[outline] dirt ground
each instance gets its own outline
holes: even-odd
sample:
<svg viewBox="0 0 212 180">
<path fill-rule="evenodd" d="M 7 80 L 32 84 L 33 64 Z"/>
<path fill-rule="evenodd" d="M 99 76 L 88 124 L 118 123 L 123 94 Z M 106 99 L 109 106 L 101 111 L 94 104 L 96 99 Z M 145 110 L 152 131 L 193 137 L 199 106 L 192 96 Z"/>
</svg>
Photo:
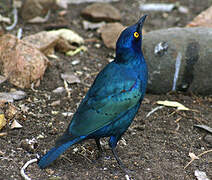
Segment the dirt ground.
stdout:
<svg viewBox="0 0 212 180">
<path fill-rule="evenodd" d="M 67 24 L 67 26 L 79 33 L 85 40 L 91 38 L 96 38 L 101 45 L 100 49 L 95 46 L 96 42 L 85 42 L 88 48 L 87 52 L 79 54 L 73 57 L 68 57 L 58 53 L 59 60 L 51 59 L 51 63 L 46 72 L 39 88 L 34 91 L 30 89 L 23 89 L 27 94 L 27 98 L 23 100 L 17 101 L 14 104 L 19 110 L 22 104 L 29 108 L 27 113 L 22 112 L 16 119 L 24 128 L 12 130 L 8 126 L 1 131 L 8 135 L 0 137 L 0 180 L 4 179 L 7 180 L 21 179 L 20 170 L 24 163 L 33 158 L 35 158 L 37 153 L 42 154 L 51 148 L 54 144 L 55 139 L 64 131 L 70 121 L 71 117 L 63 117 L 62 112 L 75 112 L 76 108 L 80 101 L 87 91 L 89 86 L 93 81 L 96 75 L 107 63 L 114 51 L 106 48 L 98 35 L 95 31 L 87 31 L 82 29 L 82 17 L 80 17 L 80 11 L 89 4 L 82 4 L 78 5 L 69 5 L 68 13 L 64 18 L 58 17 L 58 11 L 53 12 L 50 19 L 47 23 L 36 25 L 26 24 L 20 19 L 17 27 L 23 27 L 24 35 L 31 34 L 43 30 L 51 24 Z M 161 95 L 155 95 L 147 93 L 141 107 L 134 121 L 119 143 L 117 147 L 118 154 L 128 169 L 133 170 L 130 175 L 132 179 L 146 180 L 154 179 L 175 180 L 195 180 L 194 171 L 199 170 L 206 172 L 207 176 L 212 178 L 212 152 L 208 153 L 200 157 L 200 159 L 193 161 L 185 170 L 184 167 L 190 160 L 189 151 L 197 155 L 212 148 L 212 144 L 207 143 L 203 138 L 208 134 L 206 131 L 195 128 L 193 124 L 204 124 L 212 127 L 212 96 L 205 97 L 188 93 L 184 94 L 180 93 Z M 39 180 L 43 179 L 60 180 L 77 179 L 81 180 L 88 179 L 126 179 L 124 174 L 118 166 L 111 152 L 107 143 L 107 139 L 103 139 L 102 141 L 105 152 L 105 157 L 99 161 L 93 162 L 99 153 L 93 140 L 89 140 L 74 146 L 65 152 L 63 156 L 57 159 L 48 169 L 40 170 L 36 163 L 29 166 L 26 172 L 30 178 Z M 211 0 L 196 1 L 196 0 L 181 1 L 181 4 L 189 8 L 190 12 L 187 14 L 181 14 L 176 10 L 168 14 L 168 18 L 161 12 L 154 13 L 150 12 L 144 27 L 147 32 L 152 30 L 176 26 L 183 27 L 199 13 L 208 7 L 212 4 Z M 127 25 L 134 24 L 142 14 L 138 8 L 139 0 L 122 0 L 112 4 L 122 12 L 122 24 Z M 70 98 L 68 98 L 67 93 L 59 94 L 52 93 L 52 90 L 60 86 L 64 86 L 63 82 L 60 77 L 60 74 L 66 71 L 71 71 L 75 72 L 83 83 L 70 85 L 72 89 Z M 154 108 L 157 107 L 156 100 L 175 100 L 196 111 L 177 112 L 174 108 L 164 107 L 148 117 L 145 116 Z M 36 138 L 35 152 L 31 152 L 20 145 L 22 140 Z M 8 82 L 1 84 L 0 92 L 8 91 L 13 87 Z M 51 107 L 51 103 L 59 99 L 61 104 Z M 147 2 L 166 2 L 171 3 L 177 1 L 173 0 L 154 1 Z M 70 63 L 75 60 L 79 60 L 81 62 L 75 66 Z M 15 33 L 16 28 L 12 33 Z"/>
</svg>

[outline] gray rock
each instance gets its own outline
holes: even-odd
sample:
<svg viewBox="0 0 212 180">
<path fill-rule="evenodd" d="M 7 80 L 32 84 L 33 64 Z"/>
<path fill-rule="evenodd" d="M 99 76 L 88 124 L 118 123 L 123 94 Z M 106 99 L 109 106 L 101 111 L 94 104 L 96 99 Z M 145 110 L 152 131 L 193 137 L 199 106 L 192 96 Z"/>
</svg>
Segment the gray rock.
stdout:
<svg viewBox="0 0 212 180">
<path fill-rule="evenodd" d="M 212 135 L 207 135 L 204 137 L 204 141 L 209 145 L 207 146 L 212 147 Z"/>
<path fill-rule="evenodd" d="M 119 11 L 111 5 L 106 3 L 95 3 L 93 4 L 88 6 L 84 9 L 82 10 L 81 15 L 86 19 L 97 22 L 102 21 L 111 22 L 116 21 L 120 21 L 121 17 L 121 15 Z"/>
<path fill-rule="evenodd" d="M 113 2 L 117 2 L 120 0 L 65 0 L 69 2 L 67 3 L 74 4 L 86 3 L 97 2 L 102 2 L 106 3 Z"/>
<path fill-rule="evenodd" d="M 21 8 L 21 15 L 23 19 L 28 21 L 29 20 L 39 16 L 39 17 L 43 17 L 47 14 L 48 10 L 52 9 L 55 5 L 55 0 L 25 0 Z"/>
<path fill-rule="evenodd" d="M 169 28 L 171 29 L 153 31 L 148 33 L 144 35 L 143 45 L 144 55 L 147 61 L 149 70 L 148 91 L 152 93 L 160 94 L 161 93 L 166 93 L 172 90 L 189 91 L 199 94 L 207 95 L 208 94 L 212 94 L 212 29 L 208 28 Z"/>
</svg>

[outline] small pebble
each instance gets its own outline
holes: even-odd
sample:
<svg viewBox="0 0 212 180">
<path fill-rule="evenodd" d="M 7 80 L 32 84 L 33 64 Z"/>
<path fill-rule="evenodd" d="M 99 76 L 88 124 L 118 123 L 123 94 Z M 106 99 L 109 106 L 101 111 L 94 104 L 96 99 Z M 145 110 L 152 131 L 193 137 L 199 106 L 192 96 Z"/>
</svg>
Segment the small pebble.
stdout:
<svg viewBox="0 0 212 180">
<path fill-rule="evenodd" d="M 102 45 L 98 43 L 94 45 L 96 48 L 100 48 L 101 46 Z"/>
<path fill-rule="evenodd" d="M 75 113 L 71 112 L 65 112 L 61 114 L 64 115 L 62 116 L 69 117 L 71 116 Z"/>
<path fill-rule="evenodd" d="M 51 92 L 56 93 L 61 93 L 65 91 L 64 87 L 59 87 L 55 89 Z"/>
<path fill-rule="evenodd" d="M 73 65 L 76 65 L 80 63 L 80 60 L 74 60 L 74 62 L 73 60 L 71 64 Z"/>
<path fill-rule="evenodd" d="M 53 101 L 51 104 L 51 106 L 55 106 L 60 105 L 61 101 L 59 100 L 55 100 L 57 101 Z"/>
</svg>

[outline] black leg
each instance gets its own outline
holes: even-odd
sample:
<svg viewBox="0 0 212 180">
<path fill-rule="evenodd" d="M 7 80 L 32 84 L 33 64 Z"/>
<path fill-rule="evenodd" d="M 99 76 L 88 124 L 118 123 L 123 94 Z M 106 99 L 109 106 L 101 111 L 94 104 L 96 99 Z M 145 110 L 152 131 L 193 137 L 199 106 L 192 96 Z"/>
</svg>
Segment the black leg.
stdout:
<svg viewBox="0 0 212 180">
<path fill-rule="evenodd" d="M 102 154 L 103 152 L 100 142 L 100 139 L 95 139 L 97 147 L 100 153 Z"/>
<path fill-rule="evenodd" d="M 96 163 L 99 159 L 100 161 L 104 156 L 103 150 L 100 143 L 100 139 L 98 138 L 99 139 L 95 139 L 96 144 L 99 151 L 97 158 L 95 161 L 92 162 Z"/>
<path fill-rule="evenodd" d="M 116 160 L 119 165 L 119 166 L 123 172 L 127 174 L 132 173 L 134 172 L 127 169 L 119 158 L 115 149 L 115 148 L 117 144 L 117 143 L 121 137 L 121 135 L 118 136 L 111 136 L 109 141 L 109 145 L 111 148 L 113 154 Z"/>
<path fill-rule="evenodd" d="M 127 172 L 125 167 L 124 166 L 124 165 L 119 158 L 115 149 L 116 148 L 111 148 L 112 151 L 114 156 L 115 157 L 117 162 L 122 170 L 125 172 Z"/>
<path fill-rule="evenodd" d="M 128 170 L 123 163 L 122 163 L 117 154 L 115 148 L 111 148 L 114 156 L 115 157 L 117 162 L 119 165 L 119 166 L 123 172 L 127 174 L 132 173 L 134 172 L 129 170 Z"/>
</svg>

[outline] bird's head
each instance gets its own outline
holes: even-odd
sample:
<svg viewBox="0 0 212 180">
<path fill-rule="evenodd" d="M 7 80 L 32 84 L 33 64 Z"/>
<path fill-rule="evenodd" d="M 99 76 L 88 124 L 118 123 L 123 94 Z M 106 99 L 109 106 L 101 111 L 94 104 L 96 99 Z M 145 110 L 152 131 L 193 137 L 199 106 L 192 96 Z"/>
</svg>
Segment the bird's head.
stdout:
<svg viewBox="0 0 212 180">
<path fill-rule="evenodd" d="M 131 26 L 130 26 L 123 31 L 119 37 L 119 38 L 116 44 L 116 61 L 125 63 L 126 62 L 133 58 L 135 56 L 142 55 L 141 47 L 142 41 L 142 28 L 147 15 L 142 16 L 137 23 Z"/>
</svg>

